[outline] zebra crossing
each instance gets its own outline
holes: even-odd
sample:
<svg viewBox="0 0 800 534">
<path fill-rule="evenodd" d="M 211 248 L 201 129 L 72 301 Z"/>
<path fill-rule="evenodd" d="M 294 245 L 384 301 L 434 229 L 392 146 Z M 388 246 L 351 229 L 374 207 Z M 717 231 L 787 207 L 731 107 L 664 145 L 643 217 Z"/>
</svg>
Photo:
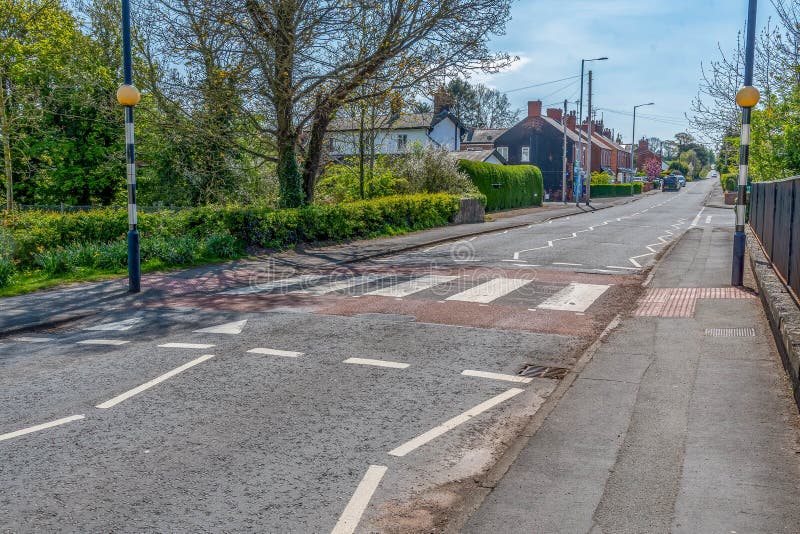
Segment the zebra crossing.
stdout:
<svg viewBox="0 0 800 534">
<path fill-rule="evenodd" d="M 606 293 L 612 285 L 566 282 L 556 283 L 542 282 L 532 278 L 510 276 L 497 272 L 492 273 L 478 272 L 457 275 L 432 273 L 402 274 L 386 273 L 314 275 L 293 276 L 222 292 L 221 295 L 239 297 L 261 295 L 283 295 L 293 297 L 375 297 L 398 300 L 413 299 L 468 303 L 479 305 L 508 304 L 528 308 L 535 307 L 545 310 L 584 312 Z"/>
</svg>

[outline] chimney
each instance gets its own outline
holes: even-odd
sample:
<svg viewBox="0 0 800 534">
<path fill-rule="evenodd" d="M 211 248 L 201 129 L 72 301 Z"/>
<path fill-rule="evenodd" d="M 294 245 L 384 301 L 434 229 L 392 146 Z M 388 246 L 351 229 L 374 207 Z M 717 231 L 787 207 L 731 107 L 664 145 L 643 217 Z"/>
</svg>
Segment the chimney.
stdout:
<svg viewBox="0 0 800 534">
<path fill-rule="evenodd" d="M 638 148 L 645 151 L 649 150 L 649 144 L 647 140 L 645 139 L 641 139 L 638 144 Z"/>
<path fill-rule="evenodd" d="M 576 131 L 576 115 L 574 111 L 568 114 L 566 120 L 567 124 L 567 128 L 572 131 Z"/>
<path fill-rule="evenodd" d="M 452 104 L 451 100 L 451 96 L 449 92 L 444 86 L 441 86 L 436 92 L 433 97 L 434 102 L 433 111 L 436 116 L 443 111 L 448 110 Z"/>
<path fill-rule="evenodd" d="M 537 117 L 541 117 L 542 103 L 541 99 L 536 101 L 528 101 L 528 117 L 530 118 Z"/>
<path fill-rule="evenodd" d="M 560 123 L 562 119 L 562 110 L 557 108 L 548 108 L 546 111 L 546 116 Z"/>
<path fill-rule="evenodd" d="M 609 139 L 613 139 L 613 135 L 610 129 L 606 128 L 604 129 L 603 130 L 603 136 Z"/>
</svg>

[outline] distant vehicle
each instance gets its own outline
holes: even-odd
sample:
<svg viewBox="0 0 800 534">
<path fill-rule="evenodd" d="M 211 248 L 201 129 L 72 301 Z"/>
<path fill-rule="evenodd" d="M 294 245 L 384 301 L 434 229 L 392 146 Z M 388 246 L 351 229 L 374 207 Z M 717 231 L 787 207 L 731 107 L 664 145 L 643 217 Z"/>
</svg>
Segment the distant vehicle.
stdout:
<svg viewBox="0 0 800 534">
<path fill-rule="evenodd" d="M 662 191 L 679 191 L 681 187 L 680 182 L 677 175 L 667 175 L 662 180 Z"/>
<path fill-rule="evenodd" d="M 676 175 L 681 187 L 684 187 L 686 184 L 686 180 L 684 176 L 680 175 Z"/>
<path fill-rule="evenodd" d="M 716 169 L 712 167 L 712 170 L 708 172 L 706 178 L 709 179 L 719 180 L 720 178 L 720 174 Z"/>
<path fill-rule="evenodd" d="M 642 176 L 637 176 L 632 179 L 632 182 L 643 182 L 644 180 Z"/>
</svg>

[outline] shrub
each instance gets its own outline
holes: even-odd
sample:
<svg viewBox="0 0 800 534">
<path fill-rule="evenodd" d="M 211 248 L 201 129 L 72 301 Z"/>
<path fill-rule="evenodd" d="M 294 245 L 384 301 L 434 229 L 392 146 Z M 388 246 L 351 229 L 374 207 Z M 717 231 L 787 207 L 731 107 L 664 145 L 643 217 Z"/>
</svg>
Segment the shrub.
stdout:
<svg viewBox="0 0 800 534">
<path fill-rule="evenodd" d="M 417 193 L 442 193 L 461 194 L 475 192 L 476 188 L 468 175 L 460 168 L 459 163 L 446 149 L 432 146 L 424 146 L 419 143 L 414 143 L 407 154 L 397 159 L 394 170 L 395 174 L 407 180 L 412 192 Z"/>
<path fill-rule="evenodd" d="M 326 203 L 336 203 L 359 200 L 361 199 L 358 160 L 354 158 L 349 158 L 342 164 L 331 164 L 326 167 L 316 186 L 315 195 L 319 202 Z M 407 180 L 396 175 L 394 170 L 390 167 L 387 156 L 378 156 L 371 170 L 366 162 L 364 192 L 367 199 L 406 193 L 410 191 L 411 187 Z"/>
<path fill-rule="evenodd" d="M 127 241 L 118 241 L 116 242 L 98 245 L 97 254 L 93 266 L 100 269 L 113 270 L 118 270 L 127 266 Z"/>
<path fill-rule="evenodd" d="M 643 183 L 641 182 L 633 182 L 632 184 L 633 194 L 641 194 L 643 189 Z"/>
<path fill-rule="evenodd" d="M 64 274 L 73 270 L 74 266 L 71 256 L 70 251 L 61 247 L 58 247 L 52 250 L 47 250 L 34 254 L 34 259 L 35 263 L 41 270 L 50 275 Z"/>
<path fill-rule="evenodd" d="M 612 184 L 592 186 L 591 189 L 590 194 L 592 198 L 604 198 L 608 197 L 631 196 L 634 194 L 634 183 L 627 183 L 625 184 Z"/>
<path fill-rule="evenodd" d="M 9 284 L 12 278 L 15 273 L 15 265 L 9 258 L 0 256 L 0 288 L 4 287 Z"/>
<path fill-rule="evenodd" d="M 734 173 L 727 174 L 721 175 L 721 182 L 724 190 L 728 192 L 733 192 L 738 191 L 738 174 Z"/>
<path fill-rule="evenodd" d="M 206 240 L 204 246 L 204 250 L 207 256 L 216 258 L 227 259 L 231 259 L 239 256 L 242 252 L 242 246 L 235 238 L 228 233 L 221 233 L 209 236 Z"/>
<path fill-rule="evenodd" d="M 508 166 L 463 160 L 458 163 L 463 172 L 469 175 L 475 185 L 486 198 L 487 211 L 533 206 L 541 206 L 544 194 L 542 175 L 538 167 L 527 165 Z"/>
<path fill-rule="evenodd" d="M 679 161 L 673 161 L 669 164 L 668 169 L 670 171 L 676 171 L 682 175 L 688 177 L 689 173 L 689 166 Z"/>
<path fill-rule="evenodd" d="M 608 174 L 604 172 L 598 172 L 596 171 L 591 173 L 590 182 L 592 186 L 597 185 L 609 184 L 612 177 Z"/>
</svg>

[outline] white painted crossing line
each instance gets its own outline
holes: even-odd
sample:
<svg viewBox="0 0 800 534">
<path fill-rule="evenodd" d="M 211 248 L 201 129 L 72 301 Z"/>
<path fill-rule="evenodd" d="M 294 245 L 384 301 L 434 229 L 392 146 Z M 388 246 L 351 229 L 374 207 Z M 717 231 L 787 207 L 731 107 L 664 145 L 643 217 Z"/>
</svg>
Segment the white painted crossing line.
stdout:
<svg viewBox="0 0 800 534">
<path fill-rule="evenodd" d="M 349 358 L 345 360 L 344 359 L 343 363 L 375 366 L 381 367 L 401 369 L 407 369 L 410 365 L 406 363 L 372 359 L 356 358 Z"/>
<path fill-rule="evenodd" d="M 496 278 L 484 283 L 451 296 L 446 299 L 448 301 L 461 301 L 466 302 L 489 303 L 518 289 L 530 283 L 531 280 L 508 278 Z"/>
<path fill-rule="evenodd" d="M 349 289 L 388 277 L 390 275 L 378 274 L 368 274 L 366 275 L 361 275 L 344 279 L 334 280 L 310 287 L 306 289 L 294 291 L 291 293 L 299 294 L 303 294 L 315 296 L 320 296 L 338 291 Z"/>
<path fill-rule="evenodd" d="M 465 370 L 460 374 L 467 376 L 499 380 L 521 383 L 531 383 L 532 378 L 506 374 L 487 372 L 472 370 Z"/>
<path fill-rule="evenodd" d="M 324 278 L 326 275 L 299 275 L 301 276 L 290 277 L 245 287 L 222 292 L 223 295 L 245 295 L 269 292 L 277 290 L 285 290 L 292 286 L 306 284 L 312 284 Z"/>
<path fill-rule="evenodd" d="M 77 342 L 77 344 L 90 345 L 116 346 L 120 346 L 131 342 L 127 340 L 101 339 L 88 339 L 86 340 L 82 340 Z"/>
<path fill-rule="evenodd" d="M 359 484 L 338 521 L 331 532 L 331 534 L 352 534 L 358 525 L 362 516 L 381 480 L 387 471 L 388 467 L 384 466 L 370 465 L 362 480 Z"/>
<path fill-rule="evenodd" d="M 142 321 L 142 318 L 137 317 L 115 322 L 102 324 L 86 328 L 83 330 L 90 331 L 125 331 L 129 330 Z"/>
<path fill-rule="evenodd" d="M 609 285 L 570 283 L 570 284 L 537 306 L 538 308 L 554 310 L 578 312 L 584 312 L 604 293 L 609 289 Z"/>
<path fill-rule="evenodd" d="M 711 224 L 713 215 L 708 215 L 706 218 L 705 223 L 707 224 Z"/>
<path fill-rule="evenodd" d="M 4 434 L 0 434 L 0 441 L 6 440 L 32 433 L 75 421 L 84 419 L 86 417 L 82 414 L 80 415 L 75 415 L 63 418 L 53 421 L 33 426 Z"/>
<path fill-rule="evenodd" d="M 288 351 L 275 349 L 257 347 L 247 351 L 248 353 L 277 356 L 284 357 L 296 358 L 304 355 L 303 352 Z"/>
<path fill-rule="evenodd" d="M 24 337 L 20 337 L 12 338 L 13 341 L 21 342 L 34 343 L 46 343 L 54 340 L 52 338 L 38 337 Z"/>
<path fill-rule="evenodd" d="M 225 334 L 236 335 L 241 333 L 247 322 L 247 320 L 241 320 L 214 326 L 196 330 L 193 331 L 196 333 L 202 333 Z"/>
<path fill-rule="evenodd" d="M 611 269 L 615 269 L 630 270 L 634 271 L 639 270 L 635 267 L 617 266 L 606 266 L 606 268 Z"/>
<path fill-rule="evenodd" d="M 393 285 L 366 293 L 365 295 L 401 298 L 426 290 L 438 285 L 449 282 L 457 278 L 456 276 L 427 275 L 405 282 Z"/>
<path fill-rule="evenodd" d="M 523 389 L 515 388 L 511 388 L 505 392 L 494 397 L 439 425 L 419 436 L 403 444 L 389 452 L 388 454 L 393 456 L 402 457 L 449 431 L 455 428 L 499 404 L 523 392 Z"/>
<path fill-rule="evenodd" d="M 216 347 L 212 344 L 183 343 L 179 342 L 175 342 L 173 343 L 167 343 L 158 345 L 158 347 L 165 348 L 171 348 L 194 349 L 206 349 Z"/>
<path fill-rule="evenodd" d="M 574 263 L 554 262 L 553 261 L 552 265 L 569 266 L 581 266 L 584 264 Z"/>
<path fill-rule="evenodd" d="M 214 355 L 204 355 L 196 359 L 186 363 L 145 383 L 115 397 L 96 406 L 96 408 L 103 409 L 110 408 L 170 378 L 184 371 L 209 359 L 214 357 Z"/>
</svg>

